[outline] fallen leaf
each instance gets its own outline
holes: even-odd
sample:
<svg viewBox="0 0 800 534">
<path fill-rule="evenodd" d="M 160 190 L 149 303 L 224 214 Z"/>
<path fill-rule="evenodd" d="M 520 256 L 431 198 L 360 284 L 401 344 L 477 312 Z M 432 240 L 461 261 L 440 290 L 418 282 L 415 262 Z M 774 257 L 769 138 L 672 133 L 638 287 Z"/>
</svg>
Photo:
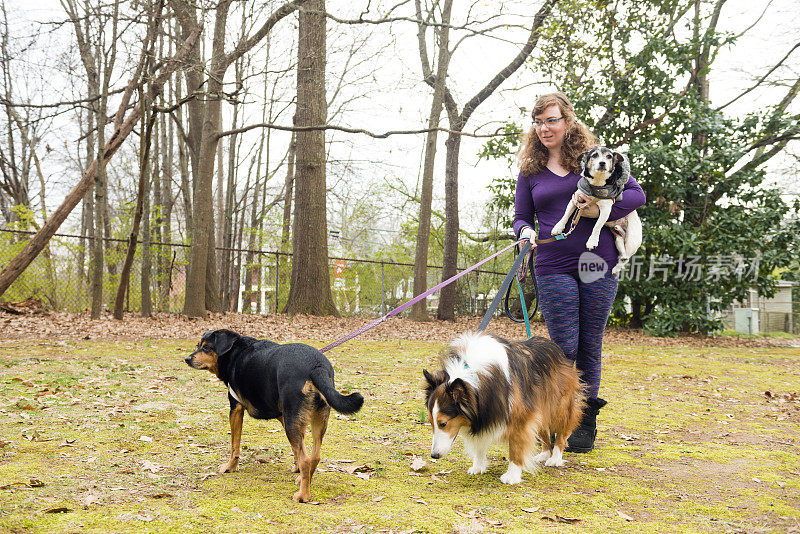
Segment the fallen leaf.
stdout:
<svg viewBox="0 0 800 534">
<path fill-rule="evenodd" d="M 155 473 L 163 469 L 163 466 L 154 462 L 148 460 L 144 460 L 142 466 L 142 470 L 147 471 L 151 471 L 149 472 Z"/>
<path fill-rule="evenodd" d="M 28 486 L 32 488 L 40 487 L 44 487 L 45 485 L 43 482 L 38 479 L 34 478 L 31 478 L 28 483 Z"/>
<path fill-rule="evenodd" d="M 385 495 L 381 495 L 372 499 L 372 502 L 379 502 L 386 498 L 386 496 Z"/>
<path fill-rule="evenodd" d="M 419 457 L 415 457 L 410 466 L 413 471 L 418 472 L 425 470 L 429 467 L 426 461 Z"/>
<path fill-rule="evenodd" d="M 529 513 L 535 513 L 539 511 L 540 509 L 540 507 L 537 507 L 533 508 L 521 508 L 522 511 Z"/>
<path fill-rule="evenodd" d="M 556 514 L 554 518 L 547 516 L 543 516 L 541 519 L 552 522 L 560 523 L 573 524 L 577 523 L 581 521 L 580 519 L 562 517 Z"/>
<path fill-rule="evenodd" d="M 92 493 L 80 498 L 80 502 L 83 506 L 88 507 L 92 505 L 92 504 L 96 504 L 100 502 L 100 497 Z"/>
<path fill-rule="evenodd" d="M 360 465 L 354 466 L 348 466 L 341 469 L 348 474 L 352 475 L 358 473 L 369 472 L 374 470 L 368 466 L 364 464 Z"/>
<path fill-rule="evenodd" d="M 48 509 L 42 511 L 45 513 L 65 513 L 70 512 L 73 510 L 72 509 L 65 507 L 56 507 Z"/>
<path fill-rule="evenodd" d="M 140 437 L 140 440 L 143 441 L 148 442 L 152 442 L 153 440 L 153 438 L 144 435 Z"/>
<path fill-rule="evenodd" d="M 617 509 L 617 514 L 623 519 L 627 521 L 634 521 L 634 518 L 618 510 Z"/>
</svg>

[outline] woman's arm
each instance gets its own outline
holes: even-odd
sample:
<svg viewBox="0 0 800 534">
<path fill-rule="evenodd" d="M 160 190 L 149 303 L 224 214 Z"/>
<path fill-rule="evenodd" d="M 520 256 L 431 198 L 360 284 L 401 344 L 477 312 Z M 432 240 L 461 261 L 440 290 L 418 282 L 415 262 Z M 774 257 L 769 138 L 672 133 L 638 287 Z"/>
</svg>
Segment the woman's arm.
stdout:
<svg viewBox="0 0 800 534">
<path fill-rule="evenodd" d="M 515 195 L 515 213 L 513 227 L 515 235 L 519 237 L 521 230 L 527 226 L 534 229 L 535 208 L 532 197 L 528 177 L 520 173 L 517 180 Z"/>
<path fill-rule="evenodd" d="M 613 204 L 609 217 L 610 222 L 624 217 L 646 203 L 646 198 L 642 188 L 635 179 L 631 176 L 623 188 L 622 199 Z"/>
</svg>

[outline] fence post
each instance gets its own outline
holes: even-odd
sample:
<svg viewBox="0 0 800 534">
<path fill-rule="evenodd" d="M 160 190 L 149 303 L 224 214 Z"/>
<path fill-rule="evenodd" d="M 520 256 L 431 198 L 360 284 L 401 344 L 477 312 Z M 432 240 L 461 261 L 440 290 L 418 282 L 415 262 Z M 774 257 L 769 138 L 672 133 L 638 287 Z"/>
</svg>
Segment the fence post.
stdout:
<svg viewBox="0 0 800 534">
<path fill-rule="evenodd" d="M 381 314 L 382 316 L 385 312 L 385 301 L 384 297 L 385 293 L 384 276 L 384 264 L 385 263 L 381 262 Z"/>
</svg>

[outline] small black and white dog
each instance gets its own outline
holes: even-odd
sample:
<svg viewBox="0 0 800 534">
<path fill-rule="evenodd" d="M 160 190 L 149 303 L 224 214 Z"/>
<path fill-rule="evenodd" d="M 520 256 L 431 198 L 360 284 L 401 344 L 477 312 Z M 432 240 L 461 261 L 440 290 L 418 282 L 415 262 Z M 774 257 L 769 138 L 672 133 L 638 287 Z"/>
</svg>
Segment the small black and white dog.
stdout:
<svg viewBox="0 0 800 534">
<path fill-rule="evenodd" d="M 613 204 L 622 198 L 622 192 L 630 174 L 630 164 L 624 155 L 604 147 L 596 147 L 580 155 L 580 159 L 582 171 L 578 186 L 579 191 L 594 199 L 598 206 L 600 212 L 586 245 L 588 251 L 598 247 L 600 231 L 604 225 L 610 228 L 615 237 L 615 244 L 619 254 L 618 262 L 612 270 L 613 275 L 619 273 L 642 244 L 642 223 L 635 210 L 623 218 L 613 221 L 607 221 Z M 571 199 L 562 218 L 553 228 L 551 234 L 554 236 L 562 234 L 572 214 L 578 205 Z"/>
</svg>

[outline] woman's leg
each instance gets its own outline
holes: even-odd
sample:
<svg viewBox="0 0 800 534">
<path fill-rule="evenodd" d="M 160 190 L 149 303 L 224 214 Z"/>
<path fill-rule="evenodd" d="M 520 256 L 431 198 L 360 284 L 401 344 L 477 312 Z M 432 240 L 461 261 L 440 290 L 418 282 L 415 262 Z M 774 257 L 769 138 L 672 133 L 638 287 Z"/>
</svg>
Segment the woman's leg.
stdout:
<svg viewBox="0 0 800 534">
<path fill-rule="evenodd" d="M 536 276 L 536 281 L 539 305 L 546 323 L 551 340 L 558 344 L 568 359 L 575 361 L 578 354 L 579 340 L 579 321 L 580 303 L 578 282 L 571 274 L 553 274 L 549 275 Z"/>
<path fill-rule="evenodd" d="M 608 275 L 590 283 L 579 282 L 579 336 L 576 357 L 576 367 L 581 373 L 582 380 L 587 386 L 586 394 L 589 399 L 597 398 L 601 377 L 601 358 L 603 335 L 618 287 L 618 281 L 615 275 Z"/>
<path fill-rule="evenodd" d="M 609 275 L 590 283 L 579 283 L 580 316 L 579 321 L 579 342 L 576 361 L 576 366 L 581 372 L 582 380 L 586 385 L 587 403 L 579 426 L 568 439 L 567 452 L 589 453 L 594 447 L 597 432 L 596 419 L 599 411 L 607 402 L 597 397 L 601 376 L 601 358 L 603 334 L 617 290 L 618 282 L 616 276 Z"/>
</svg>

